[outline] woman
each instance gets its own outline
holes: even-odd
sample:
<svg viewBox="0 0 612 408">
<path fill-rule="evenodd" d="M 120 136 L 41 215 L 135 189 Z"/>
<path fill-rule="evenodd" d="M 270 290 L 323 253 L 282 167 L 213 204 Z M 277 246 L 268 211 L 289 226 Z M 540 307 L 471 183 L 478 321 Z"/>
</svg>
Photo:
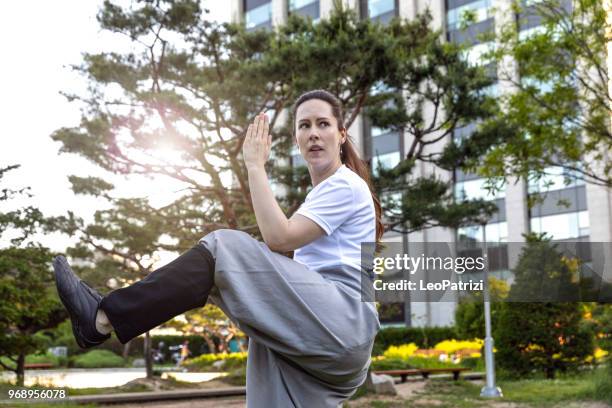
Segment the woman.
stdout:
<svg viewBox="0 0 612 408">
<path fill-rule="evenodd" d="M 271 140 L 267 115 L 259 114 L 247 130 L 243 151 L 255 215 L 265 243 L 261 243 L 245 233 L 232 230 L 218 230 L 207 235 L 194 247 L 169 264 L 153 272 L 135 284 L 112 292 L 103 298 L 74 275 L 63 256 L 56 258 L 54 264 L 59 295 L 70 313 L 75 336 L 80 347 L 91 347 L 108 339 L 112 330 L 123 343 L 190 309 L 204 306 L 208 298 L 222 309 L 249 337 L 247 368 L 247 407 L 336 407 L 353 394 L 366 378 L 374 338 L 380 326 L 375 306 L 361 298 L 361 279 L 370 277 L 361 267 L 361 242 L 373 242 L 381 238 L 380 206 L 369 184 L 367 168 L 357 155 L 344 127 L 341 106 L 338 99 L 326 91 L 316 90 L 300 95 L 293 109 L 295 141 L 308 167 L 313 186 L 305 201 L 291 218 L 287 219 L 272 193 L 264 166 L 269 156 Z M 285 252 L 295 250 L 293 260 L 272 251 Z"/>
</svg>

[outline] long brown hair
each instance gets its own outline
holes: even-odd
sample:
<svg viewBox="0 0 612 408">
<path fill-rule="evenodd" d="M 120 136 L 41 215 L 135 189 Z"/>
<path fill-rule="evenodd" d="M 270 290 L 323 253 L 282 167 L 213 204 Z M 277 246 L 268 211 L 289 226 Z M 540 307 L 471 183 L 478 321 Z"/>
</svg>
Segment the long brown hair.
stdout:
<svg viewBox="0 0 612 408">
<path fill-rule="evenodd" d="M 384 232 L 384 227 L 381 216 L 382 212 L 380 202 L 374 191 L 369 173 L 369 169 L 367 165 L 359 156 L 352 141 L 352 137 L 347 132 L 347 137 L 345 142 L 341 147 L 341 162 L 362 178 L 367 184 L 371 193 L 375 208 L 376 228 L 376 242 L 380 241 Z M 293 134 L 295 139 L 296 115 L 298 107 L 303 103 L 309 100 L 315 99 L 325 101 L 331 105 L 333 115 L 337 121 L 339 131 L 345 129 L 341 102 L 338 98 L 329 92 L 324 90 L 313 90 L 304 93 L 298 97 L 293 107 Z"/>
</svg>

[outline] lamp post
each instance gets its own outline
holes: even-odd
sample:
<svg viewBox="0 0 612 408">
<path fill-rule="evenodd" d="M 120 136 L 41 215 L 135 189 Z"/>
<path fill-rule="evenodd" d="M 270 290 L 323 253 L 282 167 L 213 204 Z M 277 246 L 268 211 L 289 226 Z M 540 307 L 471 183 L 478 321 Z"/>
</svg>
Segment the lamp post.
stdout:
<svg viewBox="0 0 612 408">
<path fill-rule="evenodd" d="M 484 342 L 485 354 L 486 380 L 486 384 L 481 390 L 480 397 L 497 398 L 502 397 L 502 392 L 500 388 L 495 385 L 495 372 L 493 350 L 493 339 L 491 333 L 491 321 L 490 300 L 488 278 L 489 263 L 488 258 L 488 252 L 486 234 L 486 221 L 481 224 L 483 229 L 483 246 L 484 268 L 484 288 L 483 292 L 484 302 L 485 328 L 485 338 Z"/>
</svg>

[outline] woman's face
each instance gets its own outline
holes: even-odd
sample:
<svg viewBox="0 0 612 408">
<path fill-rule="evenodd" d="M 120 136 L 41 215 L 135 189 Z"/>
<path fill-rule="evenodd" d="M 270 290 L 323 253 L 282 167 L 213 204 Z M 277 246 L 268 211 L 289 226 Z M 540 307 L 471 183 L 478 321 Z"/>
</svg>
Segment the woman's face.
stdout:
<svg viewBox="0 0 612 408">
<path fill-rule="evenodd" d="M 301 154 L 312 170 L 324 172 L 330 168 L 341 165 L 340 154 L 340 145 L 345 142 L 346 138 L 345 131 L 338 130 L 338 123 L 332 112 L 332 108 L 330 104 L 325 101 L 317 99 L 311 99 L 301 104 L 298 108 L 296 114 L 296 141 Z"/>
</svg>

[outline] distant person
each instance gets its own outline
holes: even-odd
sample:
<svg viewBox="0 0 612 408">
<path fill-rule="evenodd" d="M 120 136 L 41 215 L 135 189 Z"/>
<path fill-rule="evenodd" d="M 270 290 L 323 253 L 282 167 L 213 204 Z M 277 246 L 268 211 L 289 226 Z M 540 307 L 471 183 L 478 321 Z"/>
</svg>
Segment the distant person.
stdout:
<svg viewBox="0 0 612 408">
<path fill-rule="evenodd" d="M 375 336 L 380 325 L 374 302 L 363 302 L 361 295 L 361 279 L 372 279 L 372 273 L 361 269 L 361 243 L 379 241 L 383 232 L 379 202 L 372 190 L 367 165 L 360 159 L 344 125 L 341 102 L 332 94 L 321 89 L 301 94 L 293 108 L 293 135 L 298 148 L 307 165 L 313 187 L 300 208 L 288 220 L 275 199 L 264 165 L 269 159 L 271 140 L 267 115 L 259 114 L 248 128 L 242 149 L 254 213 L 264 244 L 241 231 L 219 230 L 209 233 L 195 246 L 167 265 L 155 271 L 129 287 L 118 289 L 103 297 L 75 276 L 64 257 L 57 257 L 54 263 L 58 292 L 72 319 L 74 335 L 81 348 L 95 346 L 108 339 L 112 330 L 123 343 L 191 309 L 204 306 L 209 296 L 249 337 L 247 376 L 247 404 L 249 408 L 292 407 L 336 407 L 351 396 L 366 379 Z M 293 260 L 276 252 L 294 251 Z"/>
<path fill-rule="evenodd" d="M 189 345 L 189 341 L 187 340 L 183 342 L 183 343 L 180 350 L 180 356 L 177 362 L 176 367 L 180 367 L 190 354 Z"/>
</svg>

